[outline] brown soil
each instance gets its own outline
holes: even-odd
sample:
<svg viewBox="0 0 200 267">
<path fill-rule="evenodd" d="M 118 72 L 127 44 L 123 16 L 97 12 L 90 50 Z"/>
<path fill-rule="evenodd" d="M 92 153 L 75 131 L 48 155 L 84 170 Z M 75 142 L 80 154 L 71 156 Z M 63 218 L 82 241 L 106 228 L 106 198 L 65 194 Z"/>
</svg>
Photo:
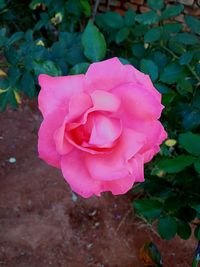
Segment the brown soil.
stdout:
<svg viewBox="0 0 200 267">
<path fill-rule="evenodd" d="M 164 267 L 191 267 L 192 256 L 196 245 L 192 238 L 188 242 L 176 238 L 171 241 L 164 241 L 160 239 L 142 222 L 135 217 L 131 205 L 132 194 L 116 197 L 106 192 L 101 198 L 93 197 L 89 199 L 78 197 L 77 201 L 73 201 L 70 189 L 63 179 L 60 171 L 47 165 L 37 157 L 37 133 L 41 118 L 40 114 L 32 108 L 25 106 L 15 111 L 10 110 L 0 114 L 0 267 L 46 267 L 50 266 L 57 267 L 140 267 L 144 266 L 138 260 L 138 249 L 146 242 L 151 240 L 156 243 L 164 258 Z M 11 157 L 16 159 L 15 163 L 8 162 Z"/>
</svg>

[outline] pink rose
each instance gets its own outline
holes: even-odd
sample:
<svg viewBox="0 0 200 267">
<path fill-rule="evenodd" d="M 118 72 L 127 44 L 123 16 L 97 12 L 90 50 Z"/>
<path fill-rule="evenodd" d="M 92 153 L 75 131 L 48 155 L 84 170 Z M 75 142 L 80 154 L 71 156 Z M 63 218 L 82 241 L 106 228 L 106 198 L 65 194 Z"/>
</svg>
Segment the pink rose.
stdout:
<svg viewBox="0 0 200 267">
<path fill-rule="evenodd" d="M 126 193 L 136 182 L 144 182 L 144 163 L 149 162 L 155 154 L 159 152 L 159 146 L 167 136 L 163 127 L 158 120 L 161 114 L 163 107 L 161 103 L 161 95 L 154 87 L 148 75 L 142 73 L 130 65 L 122 65 L 116 57 L 100 62 L 91 64 L 86 74 L 58 77 L 53 77 L 43 74 L 39 75 L 39 82 L 41 89 L 39 96 L 39 106 L 44 118 L 39 131 L 38 149 L 40 158 L 44 160 L 51 165 L 61 168 L 63 175 L 73 191 L 86 198 L 95 195 L 100 196 L 101 192 L 110 191 L 115 195 Z"/>
</svg>

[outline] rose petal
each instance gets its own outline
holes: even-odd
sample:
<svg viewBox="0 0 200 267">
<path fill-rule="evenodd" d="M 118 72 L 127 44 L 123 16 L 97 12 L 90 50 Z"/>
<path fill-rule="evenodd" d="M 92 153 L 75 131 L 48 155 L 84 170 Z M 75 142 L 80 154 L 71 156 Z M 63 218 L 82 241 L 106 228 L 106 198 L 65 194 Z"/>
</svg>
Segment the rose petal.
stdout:
<svg viewBox="0 0 200 267">
<path fill-rule="evenodd" d="M 55 131 L 54 135 L 54 139 L 56 147 L 57 152 L 61 155 L 64 155 L 70 152 L 73 148 L 73 146 L 69 143 L 65 137 L 65 128 L 66 126 L 64 122 L 63 125 Z"/>
<path fill-rule="evenodd" d="M 39 130 L 38 137 L 39 135 L 38 143 L 38 147 L 39 157 L 44 160 L 49 164 L 56 167 L 60 168 L 60 156 L 56 149 L 56 147 L 55 142 L 53 137 L 55 132 L 62 124 L 62 118 L 60 118 L 60 112 L 59 110 L 46 116 L 41 125 Z"/>
<path fill-rule="evenodd" d="M 61 167 L 63 175 L 65 179 L 69 184 L 72 190 L 77 193 L 86 198 L 87 198 L 93 195 L 99 195 L 101 190 L 101 185 L 100 181 L 99 181 L 92 179 L 84 163 L 84 154 L 80 151 L 74 150 L 67 155 L 62 157 L 61 163 Z"/>
<path fill-rule="evenodd" d="M 135 180 L 133 176 L 134 175 L 128 175 L 128 176 L 121 179 L 117 179 L 112 181 L 103 181 L 101 187 L 101 192 L 111 191 L 113 195 L 118 195 L 127 193 L 133 186 Z"/>
<path fill-rule="evenodd" d="M 154 146 L 150 149 L 146 151 L 141 153 L 143 155 L 144 159 L 144 163 L 146 163 L 152 160 L 155 155 L 160 151 L 160 147 L 157 145 Z"/>
<path fill-rule="evenodd" d="M 133 186 L 134 183 L 137 182 L 143 182 L 144 180 L 144 168 L 143 157 L 139 155 L 136 155 L 138 156 L 132 158 L 130 161 L 130 162 L 132 166 L 133 172 L 127 176 L 123 178 L 111 181 L 106 181 L 102 182 L 102 187 L 101 185 L 102 191 L 111 191 L 113 195 L 118 195 L 127 193 Z"/>
<path fill-rule="evenodd" d="M 100 90 L 95 90 L 91 95 L 92 100 L 95 110 L 100 110 L 113 112 L 117 111 L 120 105 L 120 100 L 114 95 L 108 92 Z"/>
<path fill-rule="evenodd" d="M 154 155 L 158 153 L 160 149 L 159 146 L 167 137 L 167 134 L 162 125 L 159 121 L 155 120 L 146 121 L 142 123 L 138 120 L 139 121 L 135 120 L 136 121 L 132 122 L 132 127 L 139 132 L 143 133 L 144 135 L 146 132 L 146 141 L 144 145 L 140 151 L 139 152 L 140 154 L 144 154 L 144 161 L 145 163 L 150 161 L 153 157 Z"/>
<path fill-rule="evenodd" d="M 131 166 L 132 164 L 133 171 L 133 175 L 135 179 L 135 182 L 143 182 L 144 180 L 144 160 L 143 156 L 142 156 L 138 154 L 130 160 Z"/>
<path fill-rule="evenodd" d="M 122 129 L 121 121 L 119 119 L 109 118 L 104 116 L 100 114 L 95 114 L 93 117 L 93 126 L 91 134 L 89 141 L 89 144 L 92 145 L 99 147 L 112 147 L 117 138 L 120 136 Z"/>
<path fill-rule="evenodd" d="M 92 100 L 90 96 L 84 93 L 80 93 L 77 95 L 72 96 L 69 102 L 69 114 L 70 118 L 80 117 L 78 116 L 80 116 L 90 108 L 91 108 L 93 104 L 92 105 Z"/>
<path fill-rule="evenodd" d="M 68 110 L 69 101 L 70 97 L 83 91 L 83 81 L 84 75 L 65 76 L 59 77 L 52 77 L 44 74 L 40 74 L 42 75 L 39 75 L 39 83 L 41 87 L 41 90 L 38 97 L 39 108 L 41 111 L 44 117 L 48 114 L 54 112 L 59 109 L 60 111 L 60 115 L 64 116 L 67 114 Z"/>
<path fill-rule="evenodd" d="M 136 83 L 131 83 L 123 85 L 122 85 L 114 89 L 113 93 L 114 93 L 120 97 L 121 101 L 121 107 L 118 113 L 118 116 L 123 119 L 126 120 L 127 114 L 129 115 L 128 120 L 135 119 L 139 118 L 140 120 L 149 119 L 157 119 L 160 117 L 163 107 L 163 105 L 147 90 L 141 87 Z M 123 113 L 124 111 L 127 113 Z"/>
<path fill-rule="evenodd" d="M 144 135 L 137 132 L 131 129 L 124 129 L 122 135 L 111 154 L 99 155 L 92 155 L 86 154 L 85 156 L 87 167 L 91 175 L 94 179 L 107 180 L 113 180 L 123 178 L 133 172 L 131 164 L 127 161 L 130 159 L 140 150 L 143 145 L 145 141 Z"/>
<path fill-rule="evenodd" d="M 149 76 L 141 72 L 135 68 L 131 65 L 125 65 L 124 67 L 126 70 L 126 78 L 127 76 L 129 81 L 130 80 L 134 82 L 136 82 L 145 89 L 149 91 L 158 101 L 161 101 L 161 95 L 156 89 L 153 85 L 151 80 Z"/>
<path fill-rule="evenodd" d="M 65 122 L 67 131 L 65 133 L 65 137 L 68 142 L 75 147 L 80 150 L 83 151 L 93 154 L 101 154 L 108 153 L 107 148 L 103 148 L 100 150 L 95 148 L 95 149 L 88 143 L 93 126 L 93 117 L 94 117 L 93 113 L 90 113 L 91 109 L 89 109 L 83 116 L 80 121 L 81 122 L 74 122 L 68 123 L 68 115 Z"/>
<path fill-rule="evenodd" d="M 118 179 L 111 181 L 100 181 L 93 179 L 90 175 L 84 162 L 84 154 L 74 150 L 67 155 L 62 157 L 61 163 L 61 167 L 63 175 L 65 179 L 68 183 L 73 191 L 85 198 L 91 197 L 93 195 L 100 196 L 101 192 L 110 191 L 115 195 L 124 194 L 131 189 L 136 179 L 136 171 L 132 174 L 127 176 L 122 179 Z"/>
<path fill-rule="evenodd" d="M 92 92 L 95 90 L 102 90 L 109 91 L 122 84 L 131 83 L 129 82 L 138 83 L 141 88 L 142 87 L 148 91 L 159 101 L 161 100 L 161 94 L 157 91 L 153 85 L 149 76 L 141 72 L 131 65 L 127 64 L 128 65 L 123 65 L 117 57 L 100 62 L 91 64 L 86 73 L 85 82 L 85 90 L 88 92 Z"/>
<path fill-rule="evenodd" d="M 124 76 L 125 72 L 124 65 L 123 66 L 117 57 L 100 62 L 91 64 L 86 73 L 85 80 L 85 90 L 88 92 L 92 92 L 96 90 L 103 90 L 108 91 L 110 90 L 121 83 L 126 81 L 126 77 Z"/>
</svg>

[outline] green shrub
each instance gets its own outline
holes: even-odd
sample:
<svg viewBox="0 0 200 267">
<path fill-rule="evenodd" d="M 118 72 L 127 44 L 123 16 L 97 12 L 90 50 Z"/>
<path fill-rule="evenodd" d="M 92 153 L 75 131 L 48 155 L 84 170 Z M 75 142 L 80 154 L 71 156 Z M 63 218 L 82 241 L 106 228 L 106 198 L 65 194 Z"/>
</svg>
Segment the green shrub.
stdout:
<svg viewBox="0 0 200 267">
<path fill-rule="evenodd" d="M 37 81 L 38 74 L 63 75 L 85 73 L 90 63 L 115 56 L 119 57 L 123 64 L 131 64 L 145 73 L 149 74 L 156 88 L 163 96 L 162 101 L 165 106 L 162 119 L 170 139 L 162 145 L 160 154 L 146 167 L 146 178 L 145 182 L 135 187 L 134 192 L 142 191 L 145 198 L 134 201 L 135 210 L 150 223 L 157 220 L 157 228 L 161 237 L 167 239 L 173 238 L 177 234 L 184 239 L 188 239 L 191 234 L 191 223 L 195 220 L 197 225 L 195 232 L 196 238 L 200 239 L 199 221 L 200 217 L 200 137 L 199 133 L 200 123 L 200 47 L 199 39 L 200 31 L 200 21 L 190 15 L 185 16 L 186 31 L 181 23 L 175 22 L 172 18 L 180 14 L 183 9 L 182 4 L 167 8 L 162 0 L 156 1 L 148 0 L 151 11 L 143 14 L 136 14 L 133 10 L 128 10 L 123 17 L 114 11 L 96 15 L 93 23 L 90 18 L 92 13 L 89 1 L 35 0 L 28 5 L 14 1 L 10 2 L 0 1 L 0 22 L 2 27 L 0 31 L 0 50 L 4 56 L 0 60 L 1 75 L 0 84 L 0 109 L 4 111 L 8 103 L 15 108 L 19 105 L 20 97 L 25 95 L 31 98 L 37 96 L 39 88 Z M 2 70 L 8 75 L 2 74 Z"/>
</svg>

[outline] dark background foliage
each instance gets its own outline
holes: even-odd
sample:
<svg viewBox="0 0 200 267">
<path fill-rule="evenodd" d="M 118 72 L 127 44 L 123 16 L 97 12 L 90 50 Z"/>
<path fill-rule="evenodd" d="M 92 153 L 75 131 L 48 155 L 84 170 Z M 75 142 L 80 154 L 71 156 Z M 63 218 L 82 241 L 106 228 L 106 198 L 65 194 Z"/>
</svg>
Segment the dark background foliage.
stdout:
<svg viewBox="0 0 200 267">
<path fill-rule="evenodd" d="M 140 217 L 150 223 L 157 222 L 157 231 L 163 239 L 171 239 L 177 234 L 183 239 L 188 239 L 192 231 L 190 226 L 194 225 L 196 238 L 200 240 L 200 134 L 200 45 L 199 41 L 200 29 L 200 20 L 187 14 L 184 18 L 185 24 L 176 22 L 172 19 L 183 11 L 183 5 L 179 4 L 167 7 L 162 0 L 147 0 L 150 11 L 142 14 L 137 13 L 130 9 L 123 16 L 116 12 L 110 11 L 100 14 L 96 14 L 96 9 L 86 0 L 43 0 L 25 1 L 21 2 L 0 0 L 0 53 L 0 110 L 5 111 L 7 104 L 16 109 L 24 97 L 36 98 L 39 91 L 37 79 L 38 74 L 45 73 L 53 76 L 84 73 L 91 63 L 115 56 L 119 57 L 123 64 L 131 64 L 145 73 L 149 74 L 157 90 L 162 93 L 162 101 L 165 106 L 161 119 L 168 133 L 168 140 L 162 144 L 160 153 L 151 163 L 146 166 L 146 178 L 145 182 L 135 187 L 132 192 L 137 196 L 142 192 L 142 199 L 134 200 L 134 206 Z"/>
</svg>

